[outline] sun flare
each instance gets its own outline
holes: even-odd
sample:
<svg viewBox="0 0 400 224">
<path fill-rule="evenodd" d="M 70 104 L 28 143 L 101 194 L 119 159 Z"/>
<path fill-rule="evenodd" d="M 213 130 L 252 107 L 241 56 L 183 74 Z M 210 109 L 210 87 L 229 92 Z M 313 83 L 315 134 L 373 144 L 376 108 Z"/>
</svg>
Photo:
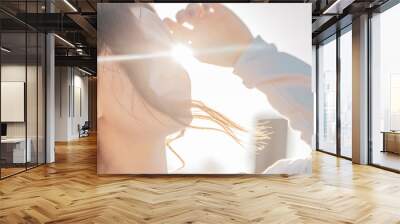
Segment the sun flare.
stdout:
<svg viewBox="0 0 400 224">
<path fill-rule="evenodd" d="M 171 55 L 174 60 L 181 64 L 183 64 L 187 63 L 188 60 L 193 57 L 193 53 L 190 48 L 187 47 L 183 45 L 179 44 L 177 45 L 176 45 L 172 48 Z"/>
</svg>

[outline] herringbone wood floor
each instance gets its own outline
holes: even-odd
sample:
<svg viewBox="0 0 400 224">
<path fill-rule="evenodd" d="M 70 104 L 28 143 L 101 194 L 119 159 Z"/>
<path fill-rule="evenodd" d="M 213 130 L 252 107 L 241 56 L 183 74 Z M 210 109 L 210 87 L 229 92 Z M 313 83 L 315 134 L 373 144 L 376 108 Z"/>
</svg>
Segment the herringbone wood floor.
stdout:
<svg viewBox="0 0 400 224">
<path fill-rule="evenodd" d="M 108 176 L 100 177 L 96 175 L 96 140 L 94 136 L 80 141 L 57 145 L 57 163 L 40 167 L 7 179 L 0 181 L 0 223 L 178 223 L 374 223 L 400 223 L 400 175 L 366 166 L 353 165 L 348 161 L 320 153 L 314 153 L 313 174 L 309 177 L 257 176 Z"/>
</svg>

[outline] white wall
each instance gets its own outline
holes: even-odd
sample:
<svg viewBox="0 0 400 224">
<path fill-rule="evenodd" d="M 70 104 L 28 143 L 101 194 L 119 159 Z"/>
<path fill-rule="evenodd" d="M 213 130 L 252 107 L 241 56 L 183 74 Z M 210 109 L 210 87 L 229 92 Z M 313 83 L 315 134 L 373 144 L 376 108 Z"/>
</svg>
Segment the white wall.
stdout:
<svg viewBox="0 0 400 224">
<path fill-rule="evenodd" d="M 71 127 L 72 127 L 71 132 L 72 138 L 78 138 L 79 136 L 78 128 L 78 124 L 82 126 L 86 120 L 87 122 L 88 120 L 88 78 L 86 77 L 81 76 L 80 72 L 77 76 L 76 73 L 76 69 L 75 71 L 74 80 L 73 84 L 74 88 L 72 99 L 75 101 L 70 104 L 75 106 L 72 108 L 72 112 Z"/>
<path fill-rule="evenodd" d="M 65 67 L 56 67 L 55 72 L 55 141 L 68 141 L 69 124 L 68 126 L 69 108 L 69 102 L 68 104 L 69 97 L 68 93 L 69 93 L 70 76 L 69 72 L 69 68 Z"/>
<path fill-rule="evenodd" d="M 56 67 L 55 100 L 55 141 L 67 141 L 79 138 L 78 128 L 78 124 L 83 125 L 88 119 L 88 78 L 83 76 L 83 73 L 74 68 L 68 67 Z M 81 106 L 81 114 L 79 108 L 80 104 Z"/>
</svg>

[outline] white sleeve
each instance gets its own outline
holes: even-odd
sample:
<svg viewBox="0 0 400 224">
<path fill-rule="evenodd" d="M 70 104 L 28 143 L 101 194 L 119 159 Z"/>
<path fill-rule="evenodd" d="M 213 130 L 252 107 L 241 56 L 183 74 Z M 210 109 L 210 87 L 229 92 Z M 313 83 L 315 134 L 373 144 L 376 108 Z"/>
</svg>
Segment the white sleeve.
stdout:
<svg viewBox="0 0 400 224">
<path fill-rule="evenodd" d="M 262 38 L 257 36 L 251 44 L 239 58 L 234 67 L 234 73 L 242 78 L 245 85 L 249 88 L 256 88 L 265 93 L 272 106 L 284 116 L 288 118 L 291 126 L 296 130 L 301 132 L 302 139 L 310 145 L 313 131 L 313 96 L 311 88 L 311 66 L 303 61 L 289 54 L 278 51 L 275 45 L 266 43 Z"/>
</svg>

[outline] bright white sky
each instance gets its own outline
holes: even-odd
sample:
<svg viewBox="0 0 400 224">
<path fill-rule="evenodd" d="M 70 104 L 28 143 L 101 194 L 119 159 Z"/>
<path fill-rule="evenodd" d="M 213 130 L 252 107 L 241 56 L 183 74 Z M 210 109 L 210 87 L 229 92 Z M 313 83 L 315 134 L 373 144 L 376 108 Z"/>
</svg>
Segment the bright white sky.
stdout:
<svg viewBox="0 0 400 224">
<path fill-rule="evenodd" d="M 251 90 L 243 86 L 241 79 L 233 74 L 231 68 L 225 68 L 201 63 L 192 57 L 187 55 L 179 60 L 188 72 L 192 82 L 192 99 L 200 100 L 218 111 L 251 130 L 254 123 L 254 117 L 261 114 L 265 117 L 274 117 L 279 116 L 269 104 L 264 94 L 255 89 Z M 273 42 L 280 50 L 294 55 L 311 64 L 311 12 L 310 5 L 304 4 L 227 4 L 249 27 L 253 35 L 260 35 L 268 42 Z M 251 142 L 251 134 L 242 135 L 245 147 L 241 147 L 228 137 L 222 134 L 211 131 L 188 130 L 183 138 L 174 142 L 173 147 L 186 163 L 186 167 L 178 172 L 183 173 L 250 173 L 254 172 L 256 154 Z M 186 7 L 186 3 L 162 4 L 152 4 L 161 18 L 169 17 L 174 19 L 177 11 Z M 309 154 L 310 150 L 300 139 L 296 132 L 292 144 L 291 156 L 303 156 Z M 168 164 L 169 170 L 172 171 L 179 167 L 181 162 L 167 149 Z"/>
</svg>

